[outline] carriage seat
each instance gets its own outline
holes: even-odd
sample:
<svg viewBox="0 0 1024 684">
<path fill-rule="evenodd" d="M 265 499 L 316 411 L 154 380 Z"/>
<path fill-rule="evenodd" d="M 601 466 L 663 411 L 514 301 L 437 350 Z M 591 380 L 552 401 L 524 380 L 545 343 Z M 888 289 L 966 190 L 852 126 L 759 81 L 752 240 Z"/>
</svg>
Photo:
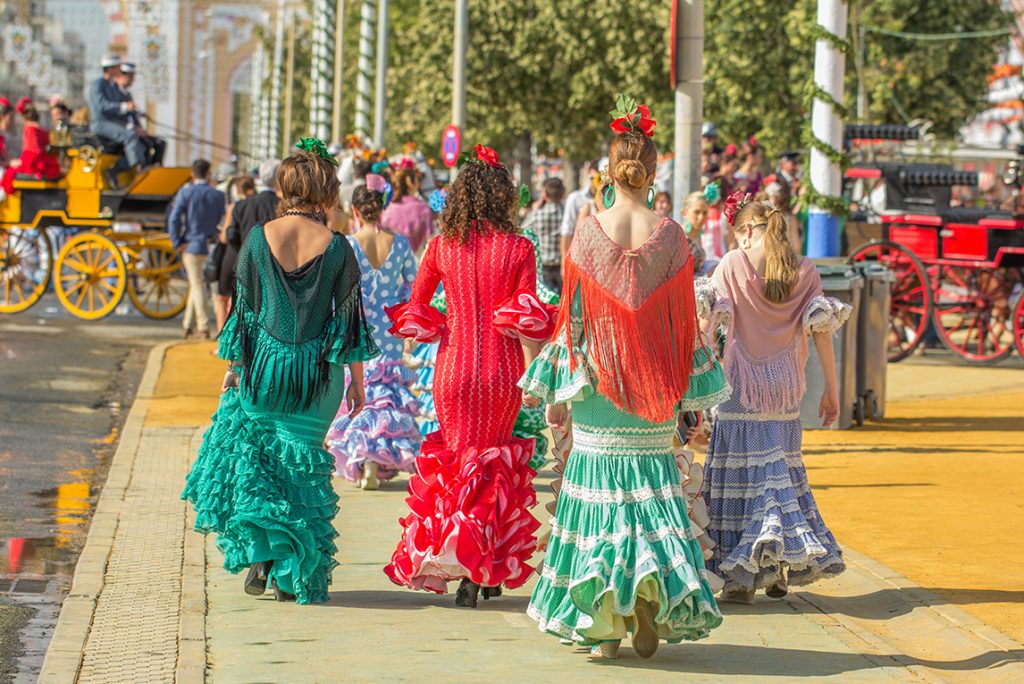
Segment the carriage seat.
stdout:
<svg viewBox="0 0 1024 684">
<path fill-rule="evenodd" d="M 983 219 L 1012 219 L 1014 215 L 1009 212 L 982 208 L 966 207 L 947 207 L 939 210 L 938 214 L 942 219 L 944 224 L 976 224 Z"/>
<path fill-rule="evenodd" d="M 75 147 L 80 147 L 84 145 L 89 145 L 93 147 L 98 151 L 105 154 L 118 155 L 123 155 L 123 146 L 120 144 L 97 135 L 94 133 L 86 131 L 87 132 L 75 132 L 73 135 L 73 143 Z"/>
</svg>

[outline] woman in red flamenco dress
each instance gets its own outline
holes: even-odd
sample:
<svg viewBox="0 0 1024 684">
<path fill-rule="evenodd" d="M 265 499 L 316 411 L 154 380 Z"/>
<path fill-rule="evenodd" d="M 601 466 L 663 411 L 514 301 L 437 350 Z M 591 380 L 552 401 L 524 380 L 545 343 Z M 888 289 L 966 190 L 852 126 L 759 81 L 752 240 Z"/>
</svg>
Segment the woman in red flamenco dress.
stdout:
<svg viewBox="0 0 1024 684">
<path fill-rule="evenodd" d="M 426 436 L 408 487 L 410 513 L 401 521 L 403 536 L 385 572 L 395 584 L 445 594 L 448 581 L 461 580 L 455 603 L 475 608 L 481 586 L 485 599 L 500 595 L 502 586 L 513 588 L 523 585 L 534 569 L 528 564 L 536 546 L 535 532 L 540 525 L 527 510 L 536 503 L 529 464 L 534 440 L 512 438 L 511 432 L 523 399 L 516 382 L 553 329 L 555 310 L 536 299 L 536 261 L 531 242 L 520 234 L 514 216 L 518 195 L 511 176 L 492 149 L 479 146 L 465 156 L 458 178 L 448 191 L 441 235 L 429 243 L 408 302 L 386 310 L 393 323 L 391 334 L 424 342 L 440 341 L 434 381 L 434 398 L 441 429 Z M 428 304 L 441 282 L 448 300 L 446 317 Z"/>
<path fill-rule="evenodd" d="M 0 184 L 5 194 L 10 195 L 17 192 L 13 185 L 16 175 L 29 175 L 38 180 L 48 180 L 58 178 L 61 174 L 61 169 L 55 156 L 48 153 L 49 139 L 49 132 L 39 125 L 40 116 L 29 98 L 21 98 L 15 108 L 24 120 L 22 152 L 19 159 L 12 161 L 9 167 L 5 170 Z"/>
</svg>

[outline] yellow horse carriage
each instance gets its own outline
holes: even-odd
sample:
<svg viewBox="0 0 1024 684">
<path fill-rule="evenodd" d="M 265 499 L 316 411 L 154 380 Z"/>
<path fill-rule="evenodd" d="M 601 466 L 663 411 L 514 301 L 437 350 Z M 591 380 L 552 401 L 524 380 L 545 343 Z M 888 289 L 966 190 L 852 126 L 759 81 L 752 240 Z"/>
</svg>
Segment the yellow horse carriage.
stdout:
<svg viewBox="0 0 1024 684">
<path fill-rule="evenodd" d="M 171 318 L 184 310 L 189 286 L 179 258 L 166 231 L 166 217 L 173 197 L 191 175 L 188 168 L 151 168 L 133 176 L 123 173 L 118 180 L 123 189 L 112 189 L 105 178 L 119 160 L 119 150 L 91 137 L 56 131 L 51 135 L 51 149 L 60 155 L 64 176 L 52 181 L 15 177 L 15 192 L 0 203 L 0 314 L 26 311 L 43 297 L 51 280 L 57 298 L 70 313 L 82 319 L 97 320 L 116 310 L 126 293 L 140 313 L 155 319 Z"/>
</svg>

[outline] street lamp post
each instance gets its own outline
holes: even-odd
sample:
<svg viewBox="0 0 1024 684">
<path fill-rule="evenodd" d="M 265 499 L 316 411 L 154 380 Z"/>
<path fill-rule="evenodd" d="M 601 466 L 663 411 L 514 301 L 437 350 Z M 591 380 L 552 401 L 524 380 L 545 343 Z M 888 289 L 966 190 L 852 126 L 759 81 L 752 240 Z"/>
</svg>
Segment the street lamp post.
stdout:
<svg viewBox="0 0 1024 684">
<path fill-rule="evenodd" d="M 674 58 L 673 69 L 676 114 L 674 135 L 675 151 L 673 163 L 673 211 L 675 216 L 680 216 L 685 196 L 701 188 L 701 131 L 703 112 L 703 77 L 704 15 L 703 0 L 674 0 L 673 7 Z"/>
<path fill-rule="evenodd" d="M 372 93 L 372 85 L 371 78 L 374 67 L 374 38 L 375 6 L 374 0 L 363 0 L 361 14 L 358 67 L 355 120 L 355 132 L 363 141 L 368 140 L 370 133 L 370 101 Z"/>
<path fill-rule="evenodd" d="M 466 121 L 466 60 L 468 45 L 469 18 L 468 13 L 468 0 L 456 0 L 455 7 L 454 36 L 453 91 L 452 100 L 452 123 L 464 132 Z M 454 180 L 457 174 L 457 168 L 452 168 L 450 179 Z"/>
<path fill-rule="evenodd" d="M 388 0 L 379 0 L 377 28 L 376 77 L 374 139 L 379 147 L 385 147 L 386 122 L 385 118 L 387 97 L 386 88 L 386 78 L 388 66 L 388 10 L 389 4 Z"/>
</svg>

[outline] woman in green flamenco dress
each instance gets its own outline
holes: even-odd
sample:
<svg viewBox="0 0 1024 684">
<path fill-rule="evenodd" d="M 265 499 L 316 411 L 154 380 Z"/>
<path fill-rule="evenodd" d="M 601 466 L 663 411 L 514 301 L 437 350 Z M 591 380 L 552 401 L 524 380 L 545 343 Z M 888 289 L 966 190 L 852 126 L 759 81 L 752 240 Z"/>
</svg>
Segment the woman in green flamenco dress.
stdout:
<svg viewBox="0 0 1024 684">
<path fill-rule="evenodd" d="M 326 228 L 325 211 L 336 204 L 339 187 L 334 168 L 318 140 L 303 139 L 303 149 L 282 162 L 277 177 L 283 211 L 280 217 L 252 230 L 238 256 L 234 308 L 219 339 L 219 355 L 230 363 L 220 402 L 187 480 L 182 497 L 194 503 L 197 532 L 215 532 L 228 571 L 236 573 L 249 568 L 243 587 L 247 594 L 261 595 L 270 584 L 278 600 L 307 604 L 327 601 L 335 552 L 333 519 L 338 509 L 332 482 L 335 458 L 323 449 L 324 439 L 343 398 L 354 416 L 365 402 L 362 362 L 378 355 L 362 309 L 359 266 L 348 240 Z M 346 364 L 353 382 L 344 386 Z"/>
<path fill-rule="evenodd" d="M 701 405 L 689 391 L 691 374 L 700 367 L 694 355 L 697 327 L 692 258 L 682 228 L 669 218 L 660 219 L 648 208 L 657 160 L 649 109 L 621 96 L 609 154 L 611 187 L 603 197 L 606 210 L 586 219 L 577 229 L 565 267 L 565 285 L 555 336 L 525 373 L 520 383 L 526 394 L 547 401 L 547 423 L 557 430 L 568 424 L 571 403 L 572 441 L 543 567 L 527 612 L 544 632 L 592 647 L 597 658 L 617 658 L 620 642 L 632 631 L 632 647 L 641 658 L 653 655 L 662 639 L 671 643 L 705 637 L 722 622 L 705 569 L 701 547 L 689 520 L 683 484 L 673 451 L 677 409 Z M 703 387 L 709 396 L 724 388 Z"/>
</svg>

